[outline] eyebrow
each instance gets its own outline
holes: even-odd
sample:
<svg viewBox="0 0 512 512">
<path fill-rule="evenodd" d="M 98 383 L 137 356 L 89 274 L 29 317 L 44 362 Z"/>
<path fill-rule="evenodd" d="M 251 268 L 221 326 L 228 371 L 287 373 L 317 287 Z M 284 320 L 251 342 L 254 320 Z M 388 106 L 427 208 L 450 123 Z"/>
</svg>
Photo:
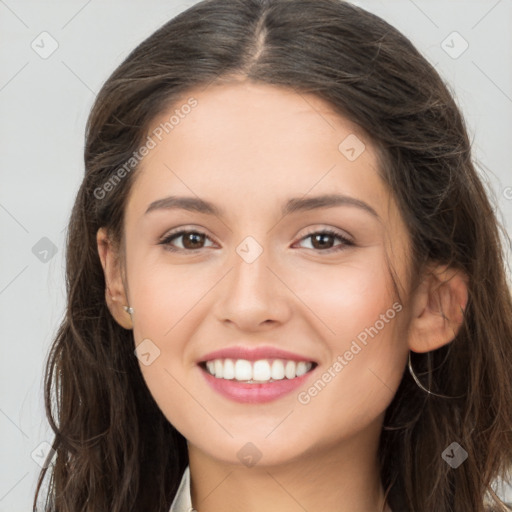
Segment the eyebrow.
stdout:
<svg viewBox="0 0 512 512">
<path fill-rule="evenodd" d="M 282 215 L 284 216 L 301 211 L 308 211 L 317 209 L 328 208 L 339 206 L 349 206 L 356 207 L 365 211 L 378 219 L 379 215 L 372 207 L 363 201 L 353 197 L 339 194 L 326 194 L 317 196 L 305 198 L 292 198 L 287 201 L 282 209 Z M 221 217 L 225 214 L 222 209 L 210 202 L 196 197 L 191 197 L 169 196 L 152 202 L 148 207 L 145 213 L 146 214 L 156 210 L 181 209 Z"/>
</svg>

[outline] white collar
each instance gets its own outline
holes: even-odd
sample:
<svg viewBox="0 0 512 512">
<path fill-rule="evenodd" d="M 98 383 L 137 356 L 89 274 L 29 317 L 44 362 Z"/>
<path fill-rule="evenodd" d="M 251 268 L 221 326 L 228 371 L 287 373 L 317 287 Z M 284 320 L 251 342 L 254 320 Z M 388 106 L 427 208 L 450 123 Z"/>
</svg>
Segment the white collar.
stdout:
<svg viewBox="0 0 512 512">
<path fill-rule="evenodd" d="M 195 510 L 192 507 L 191 501 L 190 482 L 189 467 L 188 464 L 184 471 L 179 488 L 174 499 L 169 512 L 191 512 Z"/>
</svg>

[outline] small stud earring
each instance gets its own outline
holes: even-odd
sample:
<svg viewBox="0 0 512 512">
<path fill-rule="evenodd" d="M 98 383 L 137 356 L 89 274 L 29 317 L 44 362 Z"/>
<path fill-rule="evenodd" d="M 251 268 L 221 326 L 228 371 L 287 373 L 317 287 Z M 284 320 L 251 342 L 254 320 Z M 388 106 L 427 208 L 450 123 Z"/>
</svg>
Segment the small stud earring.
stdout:
<svg viewBox="0 0 512 512">
<path fill-rule="evenodd" d="M 132 307 L 127 306 L 123 306 L 124 310 L 129 314 L 130 314 L 130 316 L 132 315 L 134 311 Z"/>
</svg>

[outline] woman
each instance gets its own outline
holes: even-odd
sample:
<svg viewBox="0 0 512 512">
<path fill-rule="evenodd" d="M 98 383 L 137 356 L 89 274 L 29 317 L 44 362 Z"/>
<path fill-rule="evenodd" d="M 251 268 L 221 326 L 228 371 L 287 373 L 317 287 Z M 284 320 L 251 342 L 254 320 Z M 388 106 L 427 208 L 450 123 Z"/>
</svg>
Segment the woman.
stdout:
<svg viewBox="0 0 512 512">
<path fill-rule="evenodd" d="M 206 0 L 175 17 L 135 49 L 104 84 L 88 121 L 85 155 L 86 173 L 70 219 L 67 260 L 68 307 L 47 365 L 46 402 L 57 455 L 45 511 L 162 511 L 198 510 L 388 512 L 508 510 L 493 492 L 494 479 L 507 476 L 512 460 L 512 302 L 507 284 L 497 219 L 475 170 L 463 118 L 441 78 L 403 35 L 376 16 L 340 0 Z M 53 385 L 57 391 L 57 412 L 50 407 Z"/>
</svg>

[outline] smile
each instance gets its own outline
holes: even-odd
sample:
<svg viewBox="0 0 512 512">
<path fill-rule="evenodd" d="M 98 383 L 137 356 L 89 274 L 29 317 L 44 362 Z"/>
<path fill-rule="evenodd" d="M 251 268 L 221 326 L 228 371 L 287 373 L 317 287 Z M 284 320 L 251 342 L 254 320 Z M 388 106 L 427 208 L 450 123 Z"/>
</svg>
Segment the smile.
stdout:
<svg viewBox="0 0 512 512">
<path fill-rule="evenodd" d="M 297 391 L 304 386 L 314 373 L 318 363 L 309 361 L 297 361 L 281 359 L 260 359 L 253 361 L 242 359 L 222 359 L 218 358 L 202 362 L 198 366 L 204 379 L 211 389 L 223 397 L 235 402 L 246 404 L 258 404 L 273 401 Z"/>
<path fill-rule="evenodd" d="M 270 383 L 286 379 L 290 380 L 304 375 L 310 371 L 317 364 L 309 361 L 300 361 L 277 359 L 262 359 L 254 361 L 250 361 L 245 359 L 234 359 L 227 358 L 223 359 L 216 359 L 204 362 L 201 365 L 208 373 L 217 379 L 232 380 L 240 382 L 252 384 L 263 383 Z"/>
</svg>

